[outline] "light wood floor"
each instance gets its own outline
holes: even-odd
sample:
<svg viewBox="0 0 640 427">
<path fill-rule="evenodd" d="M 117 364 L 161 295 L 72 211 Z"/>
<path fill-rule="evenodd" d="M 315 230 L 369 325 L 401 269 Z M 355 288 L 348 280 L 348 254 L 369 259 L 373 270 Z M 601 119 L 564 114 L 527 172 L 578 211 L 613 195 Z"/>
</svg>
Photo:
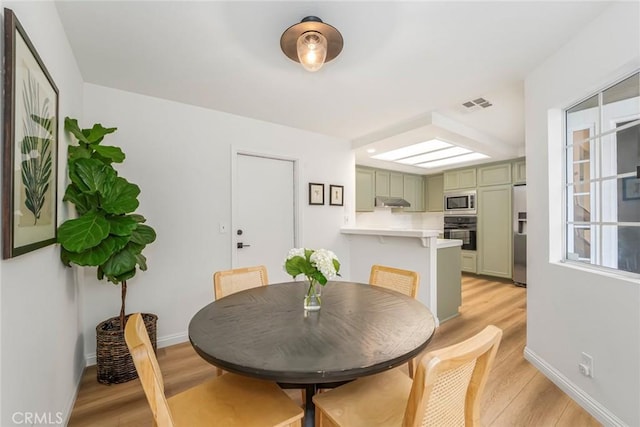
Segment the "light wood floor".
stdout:
<svg viewBox="0 0 640 427">
<path fill-rule="evenodd" d="M 537 426 L 582 427 L 601 425 L 523 358 L 526 335 L 526 289 L 513 286 L 510 282 L 475 276 L 464 276 L 463 281 L 462 302 L 459 316 L 444 323 L 438 328 L 428 349 L 440 348 L 462 340 L 478 332 L 488 324 L 493 324 L 503 329 L 503 338 L 483 397 L 482 408 L 482 423 L 486 426 Z M 97 383 L 95 367 L 88 367 L 84 373 L 76 403 L 71 416 L 69 426 L 148 426 L 152 425 L 150 412 L 138 379 L 124 384 L 107 386 Z M 165 380 L 166 393 L 169 397 L 216 374 L 214 368 L 199 357 L 192 349 L 188 342 L 158 350 L 158 357 Z M 289 390 L 291 397 L 300 400 L 300 392 Z"/>
</svg>

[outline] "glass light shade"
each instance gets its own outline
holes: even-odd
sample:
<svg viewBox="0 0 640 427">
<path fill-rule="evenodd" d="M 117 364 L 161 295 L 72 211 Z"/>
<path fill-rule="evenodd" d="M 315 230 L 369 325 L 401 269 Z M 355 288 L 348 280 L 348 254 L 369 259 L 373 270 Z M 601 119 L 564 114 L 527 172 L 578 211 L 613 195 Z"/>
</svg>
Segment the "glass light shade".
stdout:
<svg viewBox="0 0 640 427">
<path fill-rule="evenodd" d="M 325 61 L 327 53 L 327 40 L 321 33 L 314 31 L 307 31 L 300 36 L 297 41 L 297 53 L 299 61 L 306 70 L 313 72 L 319 70 L 323 65 Z"/>
</svg>

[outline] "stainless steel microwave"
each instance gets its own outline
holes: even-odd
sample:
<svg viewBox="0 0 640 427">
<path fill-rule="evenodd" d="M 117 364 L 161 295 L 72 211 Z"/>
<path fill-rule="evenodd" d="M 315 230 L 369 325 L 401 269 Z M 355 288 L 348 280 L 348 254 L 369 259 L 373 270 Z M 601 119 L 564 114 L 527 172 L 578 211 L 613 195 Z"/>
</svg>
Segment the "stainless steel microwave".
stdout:
<svg viewBox="0 0 640 427">
<path fill-rule="evenodd" d="M 463 215 L 474 215 L 477 213 L 476 196 L 476 191 L 469 191 L 465 192 L 445 193 L 444 198 L 444 214 Z"/>
</svg>

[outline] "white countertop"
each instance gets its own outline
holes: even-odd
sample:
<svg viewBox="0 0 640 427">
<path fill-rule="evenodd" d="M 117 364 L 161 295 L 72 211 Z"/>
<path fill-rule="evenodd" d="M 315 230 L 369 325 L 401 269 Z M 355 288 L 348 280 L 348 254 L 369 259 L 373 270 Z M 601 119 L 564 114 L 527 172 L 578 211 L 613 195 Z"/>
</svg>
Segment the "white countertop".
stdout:
<svg viewBox="0 0 640 427">
<path fill-rule="evenodd" d="M 437 239 L 437 247 L 438 249 L 451 247 L 462 246 L 463 242 L 462 240 L 454 239 Z"/>
<path fill-rule="evenodd" d="M 441 232 L 437 230 L 411 229 L 385 227 L 376 228 L 368 227 L 342 227 L 340 230 L 342 234 L 370 235 L 396 237 L 413 237 L 422 238 L 437 237 Z"/>
</svg>

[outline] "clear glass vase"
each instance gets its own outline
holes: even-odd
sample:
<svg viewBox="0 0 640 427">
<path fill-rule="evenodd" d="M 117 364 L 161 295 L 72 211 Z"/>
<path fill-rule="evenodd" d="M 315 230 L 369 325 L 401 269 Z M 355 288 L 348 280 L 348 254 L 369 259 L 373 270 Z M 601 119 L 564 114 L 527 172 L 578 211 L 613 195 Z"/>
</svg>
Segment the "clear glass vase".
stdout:
<svg viewBox="0 0 640 427">
<path fill-rule="evenodd" d="M 321 293 L 322 285 L 314 280 L 309 280 L 308 283 L 309 283 L 307 291 L 304 298 L 304 309 L 308 311 L 316 311 L 320 310 L 321 306 Z"/>
</svg>

